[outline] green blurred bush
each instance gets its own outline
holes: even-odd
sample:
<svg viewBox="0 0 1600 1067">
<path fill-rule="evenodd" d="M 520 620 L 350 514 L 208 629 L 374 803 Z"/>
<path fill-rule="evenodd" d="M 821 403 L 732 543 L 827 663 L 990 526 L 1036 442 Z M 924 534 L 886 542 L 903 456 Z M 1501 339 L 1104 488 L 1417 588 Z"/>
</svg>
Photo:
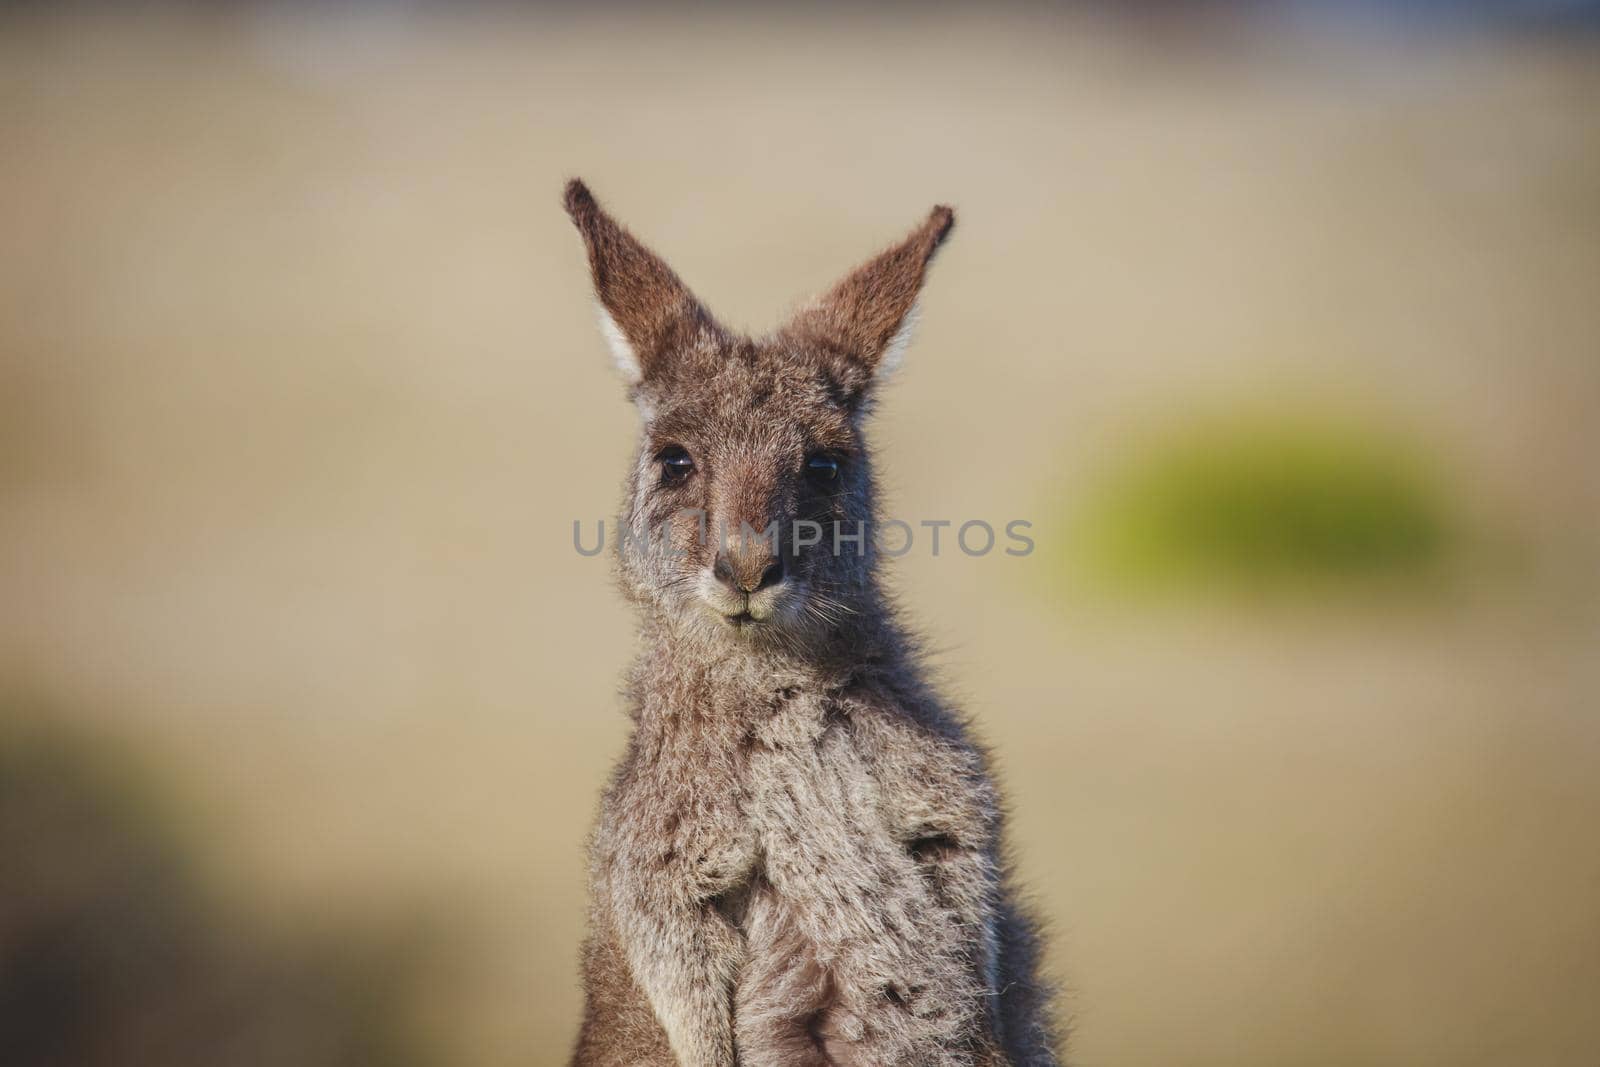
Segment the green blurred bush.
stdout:
<svg viewBox="0 0 1600 1067">
<path fill-rule="evenodd" d="M 1356 417 L 1303 412 L 1250 410 L 1193 419 L 1123 454 L 1101 478 L 1078 522 L 1077 557 L 1093 578 L 1116 589 L 1144 591 L 1204 587 L 1227 590 L 1397 586 L 1435 578 L 1462 536 L 1443 479 L 1415 444 L 1401 434 Z"/>
</svg>

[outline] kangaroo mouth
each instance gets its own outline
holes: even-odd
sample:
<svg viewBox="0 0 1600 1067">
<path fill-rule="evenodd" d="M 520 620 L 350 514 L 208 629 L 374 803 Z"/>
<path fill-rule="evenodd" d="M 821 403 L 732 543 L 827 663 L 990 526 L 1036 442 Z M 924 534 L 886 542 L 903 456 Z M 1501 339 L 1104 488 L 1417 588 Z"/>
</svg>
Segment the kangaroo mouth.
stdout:
<svg viewBox="0 0 1600 1067">
<path fill-rule="evenodd" d="M 702 606 L 734 632 L 747 634 L 782 627 L 786 622 L 784 606 L 795 593 L 795 586 L 787 581 L 753 592 L 734 592 L 707 574 L 701 578 L 698 594 Z"/>
</svg>

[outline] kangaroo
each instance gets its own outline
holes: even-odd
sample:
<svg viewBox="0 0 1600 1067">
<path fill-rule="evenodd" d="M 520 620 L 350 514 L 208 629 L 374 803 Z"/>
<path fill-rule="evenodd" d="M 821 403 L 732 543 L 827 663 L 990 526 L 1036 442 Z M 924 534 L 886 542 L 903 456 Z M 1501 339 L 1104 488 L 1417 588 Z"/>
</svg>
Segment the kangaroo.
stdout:
<svg viewBox="0 0 1600 1067">
<path fill-rule="evenodd" d="M 662 260 L 613 220 L 579 180 L 566 186 L 565 206 L 586 245 L 603 331 L 642 420 L 619 525 L 656 533 L 670 552 L 619 537 L 618 582 L 641 616 L 639 651 L 626 683 L 633 733 L 605 791 L 590 846 L 591 922 L 582 962 L 586 1006 L 572 1062 L 576 1067 L 882 1067 L 1043 1066 L 1056 1064 L 1049 989 L 1038 975 L 1039 936 L 1009 887 L 998 793 L 962 720 L 924 682 L 917 649 L 879 583 L 876 546 L 860 533 L 874 518 L 874 479 L 863 424 L 881 377 L 900 356 L 927 265 L 954 225 L 953 210 L 940 205 L 907 238 L 868 261 L 776 332 L 756 340 L 722 328 Z"/>
</svg>

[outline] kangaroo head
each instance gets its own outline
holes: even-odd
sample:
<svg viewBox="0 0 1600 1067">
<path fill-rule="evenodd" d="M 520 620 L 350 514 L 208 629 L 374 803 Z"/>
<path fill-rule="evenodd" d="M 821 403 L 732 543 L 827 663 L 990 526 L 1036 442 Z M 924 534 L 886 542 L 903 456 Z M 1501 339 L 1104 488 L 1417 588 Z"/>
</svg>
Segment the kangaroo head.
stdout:
<svg viewBox="0 0 1600 1067">
<path fill-rule="evenodd" d="M 565 206 L 585 240 L 605 336 L 642 418 L 639 445 L 627 487 L 624 522 L 634 534 L 620 551 L 624 587 L 635 599 L 706 634 L 780 642 L 826 630 L 859 610 L 870 593 L 873 550 L 868 525 L 874 517 L 874 484 L 861 426 L 876 382 L 901 354 L 927 265 L 954 223 L 953 211 L 940 205 L 904 240 L 871 259 L 769 336 L 751 339 L 721 327 L 664 262 L 605 213 L 582 183 L 574 179 L 566 188 Z"/>
</svg>

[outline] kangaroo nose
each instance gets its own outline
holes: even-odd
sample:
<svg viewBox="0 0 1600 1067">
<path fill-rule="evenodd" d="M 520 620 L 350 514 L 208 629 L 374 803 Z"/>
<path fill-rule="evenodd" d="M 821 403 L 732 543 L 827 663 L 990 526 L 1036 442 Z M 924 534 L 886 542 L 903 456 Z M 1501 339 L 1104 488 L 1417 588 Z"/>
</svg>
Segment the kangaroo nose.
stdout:
<svg viewBox="0 0 1600 1067">
<path fill-rule="evenodd" d="M 733 553 L 723 550 L 718 552 L 713 567 L 713 576 L 735 592 L 752 593 L 776 584 L 784 578 L 784 568 L 782 559 L 765 552 L 747 552 Z"/>
</svg>

